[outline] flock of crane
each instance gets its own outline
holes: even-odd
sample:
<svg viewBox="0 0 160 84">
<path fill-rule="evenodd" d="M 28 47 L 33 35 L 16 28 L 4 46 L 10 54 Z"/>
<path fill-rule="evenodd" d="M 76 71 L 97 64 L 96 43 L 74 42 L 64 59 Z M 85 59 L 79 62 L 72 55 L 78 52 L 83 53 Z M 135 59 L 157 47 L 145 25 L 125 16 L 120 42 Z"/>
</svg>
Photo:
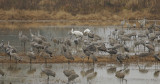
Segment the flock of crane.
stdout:
<svg viewBox="0 0 160 84">
<path fill-rule="evenodd" d="M 96 52 L 97 53 L 109 53 L 112 60 L 112 57 L 116 57 L 116 58 L 119 63 L 123 63 L 124 60 L 130 59 L 131 55 L 129 55 L 129 52 L 133 51 L 138 48 L 139 50 L 139 46 L 143 46 L 145 51 L 137 54 L 135 51 L 135 55 L 136 55 L 141 58 L 143 57 L 152 56 L 157 60 L 160 61 L 159 52 L 158 53 L 156 52 L 155 54 L 155 46 L 160 43 L 160 33 L 159 29 L 158 31 L 156 30 L 160 28 L 157 24 L 153 24 L 148 27 L 149 28 L 144 28 L 146 23 L 146 22 L 145 18 L 144 20 L 138 21 L 140 23 L 140 27 L 143 28 L 143 29 L 142 33 L 137 34 L 139 33 L 132 31 L 128 33 L 125 29 L 124 31 L 123 26 L 125 25 L 125 21 L 121 21 L 122 29 L 115 28 L 110 34 L 108 42 L 104 42 L 102 37 L 96 34 L 91 30 L 87 28 L 83 32 L 71 29 L 72 30 L 68 33 L 69 37 L 60 39 L 56 38 L 56 37 L 51 39 L 54 44 L 54 50 L 49 49 L 52 46 L 45 36 L 41 35 L 39 31 L 37 35 L 33 34 L 31 30 L 30 31 L 30 35 L 31 39 L 22 33 L 22 31 L 19 32 L 19 39 L 21 43 L 21 45 L 23 45 L 24 52 L 26 52 L 25 46 L 27 42 L 31 42 L 30 43 L 31 48 L 30 49 L 26 54 L 30 60 L 30 63 L 32 63 L 32 59 L 33 60 L 37 59 L 37 56 L 44 58 L 46 65 L 47 63 L 47 59 L 51 59 L 56 53 L 56 52 L 60 51 L 63 56 L 67 59 L 68 59 L 68 63 L 72 60 L 74 61 L 75 57 L 74 59 L 73 53 L 77 53 L 77 55 L 81 57 L 84 61 L 84 58 L 92 59 L 93 60 L 93 64 L 97 61 L 98 61 Z M 8 44 L 5 44 L 3 40 L 2 40 L 0 44 L 0 48 L 10 57 L 10 61 L 13 58 L 16 62 L 16 63 L 22 60 L 27 60 L 25 59 L 21 59 L 24 57 L 19 55 L 17 50 L 12 44 L 11 46 L 9 41 L 8 40 Z M 66 70 L 62 72 L 67 76 L 69 81 L 71 81 L 77 78 L 79 76 L 72 70 Z M 49 69 L 42 69 L 42 70 L 48 77 L 51 76 L 55 77 L 55 72 Z M 131 24 L 127 23 L 126 22 L 127 28 L 131 28 Z M 133 24 L 133 28 L 135 28 L 137 24 Z M 125 78 L 122 76 L 116 76 L 118 77 Z M 108 45 L 111 47 L 106 47 L 106 45 Z M 122 70 L 118 72 L 117 73 L 123 72 L 122 71 Z M 130 44 L 132 45 L 127 45 Z"/>
</svg>

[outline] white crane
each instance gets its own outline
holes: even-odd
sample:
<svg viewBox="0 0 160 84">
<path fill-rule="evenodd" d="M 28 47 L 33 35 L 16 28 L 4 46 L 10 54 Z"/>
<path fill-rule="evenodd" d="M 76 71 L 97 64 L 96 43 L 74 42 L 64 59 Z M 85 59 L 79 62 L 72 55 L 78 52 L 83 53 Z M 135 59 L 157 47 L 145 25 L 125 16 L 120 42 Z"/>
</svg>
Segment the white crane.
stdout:
<svg viewBox="0 0 160 84">
<path fill-rule="evenodd" d="M 91 33 L 91 30 L 87 28 L 87 29 L 84 30 L 84 33 L 88 34 Z"/>
<path fill-rule="evenodd" d="M 75 35 L 77 37 L 82 37 L 83 35 L 83 33 L 79 31 L 73 31 L 73 27 L 71 31 L 72 35 Z"/>
</svg>

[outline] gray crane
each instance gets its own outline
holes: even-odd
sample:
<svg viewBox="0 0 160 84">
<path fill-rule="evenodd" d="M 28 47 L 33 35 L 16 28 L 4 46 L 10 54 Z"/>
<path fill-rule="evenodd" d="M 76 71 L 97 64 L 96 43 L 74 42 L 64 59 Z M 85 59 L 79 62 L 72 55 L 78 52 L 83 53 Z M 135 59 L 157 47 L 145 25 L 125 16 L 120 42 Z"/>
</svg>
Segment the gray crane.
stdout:
<svg viewBox="0 0 160 84">
<path fill-rule="evenodd" d="M 66 57 L 68 61 L 68 65 L 70 63 L 69 60 L 70 60 L 74 61 L 74 57 L 73 57 L 71 52 L 69 51 L 65 51 L 67 52 L 64 52 L 65 59 Z"/>
<path fill-rule="evenodd" d="M 155 59 L 155 67 L 157 62 L 157 66 L 159 61 L 160 61 L 159 52 L 158 54 L 154 54 L 153 56 Z"/>
<path fill-rule="evenodd" d="M 39 29 L 38 31 L 38 35 L 36 35 L 44 41 L 47 41 L 47 38 L 41 35 L 40 34 Z"/>
<path fill-rule="evenodd" d="M 30 43 L 32 47 L 37 49 L 38 53 L 40 52 L 40 49 L 44 49 L 44 46 L 36 42 L 33 41 Z"/>
<path fill-rule="evenodd" d="M 104 43 L 101 44 L 96 48 L 100 51 L 106 52 L 107 50 L 107 49 Z"/>
<path fill-rule="evenodd" d="M 44 49 L 44 51 L 50 55 L 50 57 L 52 57 L 52 53 L 51 49 L 48 48 L 48 46 L 45 46 Z"/>
<path fill-rule="evenodd" d="M 0 69 L 0 75 L 4 76 L 5 73 Z"/>
<path fill-rule="evenodd" d="M 112 55 L 117 54 L 118 51 L 116 49 L 112 49 L 108 48 L 107 51 L 110 55 L 112 59 Z"/>
<path fill-rule="evenodd" d="M 66 77 L 68 77 L 73 74 L 75 74 L 75 71 L 73 70 L 64 70 L 63 72 Z"/>
<path fill-rule="evenodd" d="M 129 58 L 128 54 L 118 54 L 117 57 L 117 61 L 121 63 L 124 61 L 122 60 L 128 59 L 129 59 Z"/>
<path fill-rule="evenodd" d="M 136 28 L 136 24 L 134 22 L 133 27 L 134 28 Z"/>
<path fill-rule="evenodd" d="M 97 72 L 96 72 L 89 74 L 87 77 L 87 81 L 91 80 L 97 76 Z"/>
<path fill-rule="evenodd" d="M 27 51 L 27 56 L 28 56 L 30 60 L 30 64 L 33 62 L 31 61 L 36 59 L 36 55 L 32 49 L 31 47 L 31 49 L 28 53 Z"/>
<path fill-rule="evenodd" d="M 76 71 L 72 70 L 64 70 L 63 73 L 64 73 L 67 78 L 68 76 L 68 82 L 72 81 L 78 77 L 80 76 L 74 72 Z"/>
<path fill-rule="evenodd" d="M 96 64 L 94 63 L 98 61 L 95 55 L 93 54 L 92 53 L 91 57 L 93 61 L 93 65 Z"/>
<path fill-rule="evenodd" d="M 40 56 L 44 58 L 45 59 L 45 63 L 47 66 L 47 59 L 51 59 L 51 58 L 50 54 L 47 53 L 43 51 L 41 53 L 40 51 Z"/>
<path fill-rule="evenodd" d="M 154 46 L 151 44 L 147 44 L 145 45 L 149 50 L 149 52 L 151 52 L 155 50 Z"/>
<path fill-rule="evenodd" d="M 125 20 L 124 20 L 120 22 L 122 23 L 121 24 L 122 28 L 124 28 L 125 22 Z"/>
<path fill-rule="evenodd" d="M 22 34 L 22 31 L 20 31 L 19 34 L 19 39 L 21 42 L 21 47 L 23 42 L 24 46 L 24 53 L 25 51 L 25 46 L 27 41 L 28 43 L 29 39 L 26 35 Z"/>
<path fill-rule="evenodd" d="M 123 81 L 124 80 L 125 80 L 127 84 L 127 80 L 125 79 L 124 78 L 126 74 L 124 69 L 120 70 L 115 73 L 115 76 Z"/>
<path fill-rule="evenodd" d="M 3 39 L 0 44 L 0 49 L 3 49 L 4 44 L 3 41 Z"/>
<path fill-rule="evenodd" d="M 115 73 L 117 69 L 116 70 L 116 66 L 112 66 L 106 70 L 108 71 L 106 72 L 111 73 Z"/>
<path fill-rule="evenodd" d="M 92 52 L 96 52 L 97 49 L 95 45 L 92 44 L 86 47 L 83 47 L 83 51 L 86 56 L 88 56 L 88 61 L 89 59 L 89 57 L 94 53 Z"/>
<path fill-rule="evenodd" d="M 69 82 L 74 80 L 80 76 L 77 74 L 71 74 L 68 78 L 68 80 Z"/>
<path fill-rule="evenodd" d="M 17 53 L 13 53 L 13 49 L 11 49 L 10 52 L 10 56 L 14 58 L 16 60 L 16 64 L 17 62 L 22 60 L 22 56 L 21 58 Z"/>
<path fill-rule="evenodd" d="M 42 72 L 43 72 L 48 76 L 48 80 L 49 80 L 49 76 L 55 77 L 56 75 L 57 74 L 53 71 L 47 68 L 43 69 L 42 68 Z"/>
</svg>

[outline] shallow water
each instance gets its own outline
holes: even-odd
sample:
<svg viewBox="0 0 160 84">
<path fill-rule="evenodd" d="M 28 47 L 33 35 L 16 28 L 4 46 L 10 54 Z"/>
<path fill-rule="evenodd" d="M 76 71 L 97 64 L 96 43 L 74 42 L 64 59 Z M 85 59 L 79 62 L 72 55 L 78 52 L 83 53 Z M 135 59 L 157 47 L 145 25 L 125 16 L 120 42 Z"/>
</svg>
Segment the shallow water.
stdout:
<svg viewBox="0 0 160 84">
<path fill-rule="evenodd" d="M 115 76 L 115 72 L 111 72 L 106 69 L 108 69 L 112 66 L 116 66 L 117 67 L 117 71 L 124 68 L 124 65 L 120 66 L 121 65 L 107 64 L 97 64 L 94 66 L 91 64 L 81 64 L 83 63 L 77 64 L 73 63 L 68 65 L 69 64 L 64 63 L 60 64 L 48 64 L 48 67 L 55 72 L 56 72 L 56 77 L 50 77 L 49 82 L 46 75 L 41 73 L 42 72 L 41 68 L 46 66 L 42 64 L 32 64 L 31 68 L 29 64 L 12 64 L 6 63 L 8 64 L 0 64 L 0 69 L 1 69 L 5 72 L 5 76 L 0 76 L 0 84 L 51 84 L 68 84 L 67 77 L 63 74 L 63 70 L 70 69 L 74 69 L 79 76 L 75 81 L 71 82 L 71 84 L 107 84 L 157 84 L 160 82 L 160 78 L 159 75 L 154 75 L 155 71 L 155 66 L 146 67 L 146 68 L 145 72 L 141 71 L 137 65 L 135 64 L 131 64 L 126 68 L 130 70 L 128 74 L 126 74 L 125 79 L 128 81 L 123 80 L 123 81 L 116 77 Z M 103 38 L 102 42 L 108 42 L 109 36 L 112 36 L 111 33 L 116 27 L 114 26 L 67 26 L 63 27 L 51 26 L 41 26 L 38 28 L 31 28 L 32 32 L 37 34 L 37 31 L 40 31 L 40 34 L 46 37 L 49 42 L 50 42 L 52 46 L 50 47 L 54 49 L 53 44 L 53 43 L 50 38 L 60 38 L 69 37 L 68 32 L 70 32 L 73 27 L 75 30 L 84 31 L 84 29 L 88 28 L 94 32 L 96 34 L 97 34 Z M 11 29 L 3 28 L 5 29 L 0 29 L 0 40 L 4 40 L 5 43 L 10 40 L 10 44 L 15 46 L 18 50 L 20 53 L 23 49 L 18 38 L 18 34 L 20 30 L 21 31 L 30 38 L 29 29 L 23 29 L 25 28 L 19 29 Z M 144 31 L 136 29 L 133 29 L 129 30 L 125 29 L 126 33 L 135 32 L 138 34 L 144 32 Z M 93 68 L 94 68 L 94 72 L 90 73 L 89 74 L 85 76 L 81 74 L 82 71 L 86 71 Z M 134 40 L 130 40 L 132 41 L 127 42 L 127 46 L 133 47 L 132 46 L 132 42 L 133 44 Z M 30 47 L 30 43 L 28 42 L 26 46 L 28 51 Z M 144 50 L 142 46 L 140 46 L 140 50 L 137 52 L 144 52 L 143 50 Z M 94 75 L 94 77 L 87 77 L 92 74 L 97 72 L 97 75 Z M 158 46 L 155 46 L 156 50 L 154 51 L 158 51 Z M 141 65 L 139 66 L 143 69 L 145 65 Z M 128 54 L 134 54 L 134 51 L 132 51 Z M 106 44 L 107 47 L 112 47 L 107 44 L 107 43 Z M 147 48 L 145 52 L 149 52 L 148 51 Z M 109 53 L 102 53 L 107 55 Z M 118 28 L 119 31 L 122 28 Z"/>
<path fill-rule="evenodd" d="M 41 26 L 39 27 L 31 28 L 33 34 L 37 34 L 38 31 L 40 31 L 40 34 L 46 37 L 48 42 L 50 42 L 52 46 L 50 47 L 54 49 L 53 44 L 54 43 L 50 40 L 53 38 L 64 38 L 68 37 L 69 39 L 69 33 L 73 27 L 74 30 L 82 31 L 82 32 L 87 28 L 88 28 L 96 34 L 102 37 L 102 42 L 107 42 L 109 41 L 109 37 L 113 37 L 113 35 L 111 34 L 114 29 L 116 28 L 119 30 L 117 31 L 122 30 L 122 28 L 117 26 L 66 26 L 62 27 L 54 26 Z M 3 41 L 7 44 L 8 41 L 11 43 L 9 44 L 15 46 L 18 50 L 19 52 L 23 51 L 23 47 L 22 47 L 20 42 L 18 36 L 19 31 L 21 31 L 31 39 L 29 30 L 31 29 L 25 29 L 22 27 L 21 29 L 17 28 L 18 29 L 12 29 L 4 28 L 0 29 L 0 40 L 5 40 Z M 132 55 L 137 51 L 138 51 L 137 53 L 143 52 L 148 52 L 148 51 L 147 47 L 145 51 L 144 50 L 144 48 L 141 44 L 140 46 L 140 50 L 133 49 L 133 43 L 135 40 L 134 41 L 133 37 L 131 41 L 127 41 L 126 44 L 128 46 L 133 50 L 128 54 L 132 54 Z M 144 29 L 142 32 L 142 30 L 131 28 L 133 29 L 129 30 L 126 28 L 124 28 L 125 32 L 127 33 L 136 32 L 137 34 L 140 33 L 144 33 L 145 31 Z M 29 41 L 26 45 L 26 49 L 28 50 L 30 49 L 30 45 Z M 155 46 L 155 51 L 159 51 L 159 50 L 158 46 Z M 106 43 L 106 47 L 111 47 L 110 45 Z M 105 53 L 106 55 L 109 53 Z M 154 44 L 156 44 L 155 42 Z"/>
<path fill-rule="evenodd" d="M 61 64 L 48 64 L 47 67 L 49 68 L 56 73 L 56 77 L 50 77 L 49 81 L 47 80 L 47 76 L 44 74 L 40 72 L 42 72 L 41 69 L 45 67 L 46 67 L 46 65 L 42 64 L 32 64 L 31 68 L 30 69 L 30 64 L 1 64 L 1 70 L 3 70 L 5 74 L 5 76 L 1 76 L 0 79 L 0 84 L 10 84 L 8 83 L 17 84 L 68 84 L 67 77 L 63 74 L 63 70 L 67 70 L 67 69 L 71 70 L 75 70 L 75 72 L 80 76 L 71 82 L 68 82 L 71 84 L 107 84 L 105 83 L 109 84 L 157 84 L 160 82 L 160 78 L 158 74 L 158 76 L 154 76 L 154 72 L 156 71 L 154 67 L 155 67 L 154 65 L 152 66 L 146 67 L 147 72 L 144 73 L 140 72 L 138 66 L 134 64 L 131 64 L 126 68 L 130 70 L 128 74 L 126 74 L 123 81 L 115 76 L 115 72 L 106 71 L 112 66 L 116 66 L 117 67 L 117 71 L 124 68 L 124 65 L 110 64 L 104 64 L 106 63 L 100 64 L 95 64 L 94 66 L 91 64 L 82 64 L 84 63 L 74 64 L 75 63 L 69 64 L 63 63 Z M 85 76 L 81 74 L 82 71 L 86 71 L 93 68 L 94 68 L 94 72 L 92 72 Z M 95 71 L 97 74 L 93 76 L 95 77 L 89 78 L 89 75 L 93 74 Z M 145 65 L 140 65 L 141 68 L 145 67 L 143 66 Z"/>
</svg>

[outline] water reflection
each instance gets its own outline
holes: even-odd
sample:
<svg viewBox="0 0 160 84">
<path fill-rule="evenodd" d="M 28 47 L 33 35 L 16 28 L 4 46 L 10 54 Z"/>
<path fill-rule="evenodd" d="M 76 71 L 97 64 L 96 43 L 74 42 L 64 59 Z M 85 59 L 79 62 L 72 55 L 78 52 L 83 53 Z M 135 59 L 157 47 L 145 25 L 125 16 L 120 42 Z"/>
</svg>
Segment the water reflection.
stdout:
<svg viewBox="0 0 160 84">
<path fill-rule="evenodd" d="M 139 64 L 140 68 L 136 65 L 135 64 L 131 64 L 129 67 L 119 66 L 115 65 L 117 64 L 106 64 L 106 66 L 100 67 L 96 64 L 94 66 L 91 64 L 78 64 L 76 63 L 70 64 L 70 68 L 68 69 L 67 63 L 62 63 L 64 64 L 48 64 L 47 68 L 48 68 L 56 73 L 56 76 L 54 77 L 50 77 L 48 81 L 46 74 L 42 73 L 41 65 L 42 66 L 45 68 L 46 68 L 46 66 L 41 64 L 32 64 L 31 68 L 30 69 L 30 64 L 10 64 L 5 64 L 4 68 L 0 70 L 4 71 L 5 75 L 4 76 L 0 76 L 0 84 L 2 81 L 2 84 L 9 84 L 10 82 L 13 84 L 54 84 L 68 84 L 66 83 L 73 84 L 71 83 L 78 84 L 106 84 L 106 82 L 112 84 L 116 84 L 121 83 L 125 84 L 127 82 L 121 80 L 115 76 L 118 71 L 123 71 L 121 72 L 125 73 L 124 79 L 126 79 L 128 84 L 145 84 L 147 83 L 146 78 L 152 84 L 158 84 L 159 80 L 155 81 L 153 80 L 159 79 L 159 70 L 155 70 L 153 66 L 145 68 L 142 68 L 145 66 L 141 64 Z M 63 72 L 65 70 L 74 70 L 74 71 L 79 77 L 70 82 L 68 82 L 68 77 L 65 76 Z M 141 73 L 146 73 L 144 74 L 139 74 Z M 107 68 L 107 73 L 106 71 Z M 151 75 L 152 73 L 152 77 Z"/>
</svg>

